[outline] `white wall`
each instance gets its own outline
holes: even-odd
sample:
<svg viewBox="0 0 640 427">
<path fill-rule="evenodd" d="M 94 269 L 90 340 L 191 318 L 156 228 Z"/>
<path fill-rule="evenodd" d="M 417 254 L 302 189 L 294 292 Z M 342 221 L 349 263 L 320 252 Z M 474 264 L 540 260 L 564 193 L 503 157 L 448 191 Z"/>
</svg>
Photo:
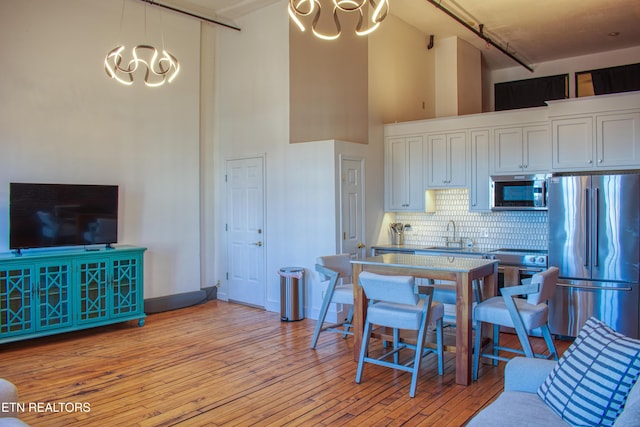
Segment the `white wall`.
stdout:
<svg viewBox="0 0 640 427">
<path fill-rule="evenodd" d="M 216 37 L 216 121 L 215 152 L 217 174 L 223 174 L 225 161 L 230 158 L 263 154 L 266 158 L 266 223 L 265 232 L 267 295 L 266 309 L 279 312 L 279 269 L 288 266 L 305 267 L 309 286 L 307 301 L 309 316 L 314 318 L 321 303 L 321 289 L 314 271 L 315 260 L 317 256 L 336 252 L 336 162 L 341 153 L 365 157 L 367 179 L 365 187 L 370 189 L 365 196 L 366 210 L 372 212 L 367 221 L 367 236 L 376 236 L 379 222 L 375 212 L 382 211 L 382 139 L 369 144 L 346 143 L 332 140 L 289 144 L 289 55 L 287 1 L 282 1 L 237 20 L 242 32 L 219 31 Z M 224 278 L 226 270 L 225 241 L 222 237 L 225 219 L 220 217 L 215 219 L 217 234 L 215 264 L 217 277 Z M 225 190 L 223 180 L 219 179 L 216 189 L 216 206 L 225 206 Z M 223 299 L 229 295 L 225 279 L 218 295 Z"/>
<path fill-rule="evenodd" d="M 287 167 L 295 168 L 295 163 L 289 164 L 285 161 L 288 147 L 289 114 L 288 53 L 288 17 L 281 2 L 239 19 L 237 23 L 242 32 L 218 30 L 216 38 L 216 73 L 215 150 L 214 155 L 217 174 L 224 174 L 226 161 L 230 158 L 260 154 L 266 156 L 265 172 L 267 205 L 266 209 L 265 246 L 267 253 L 267 303 L 274 312 L 279 301 L 277 272 L 281 267 L 298 265 L 297 252 L 290 250 L 291 258 L 284 258 L 287 249 L 296 246 L 293 240 L 285 247 L 285 236 L 293 237 L 293 230 L 287 230 L 284 203 L 295 202 L 294 192 L 290 191 L 284 174 Z M 216 274 L 223 282 L 218 295 L 224 299 L 228 293 L 225 275 L 227 270 L 226 245 L 224 234 L 226 195 L 224 180 L 218 179 L 216 187 L 216 202 L 221 214 L 215 221 L 217 231 L 215 264 Z"/>
<path fill-rule="evenodd" d="M 369 111 L 372 119 L 384 123 L 390 123 L 433 118 L 435 114 L 435 99 L 433 95 L 435 88 L 435 49 L 428 50 L 426 36 L 414 27 L 391 15 L 384 19 L 384 24 L 369 36 L 368 56 L 369 62 Z"/>
<path fill-rule="evenodd" d="M 575 73 L 578 72 L 596 69 L 636 63 L 640 62 L 640 46 L 630 48 L 590 55 L 579 56 L 541 63 L 533 65 L 534 72 L 533 73 L 521 66 L 516 66 L 509 68 L 497 70 L 490 72 L 490 78 L 485 83 L 483 90 L 483 105 L 489 105 L 489 111 L 494 111 L 494 84 L 496 83 L 563 74 L 569 73 L 569 97 L 575 97 Z"/>
<path fill-rule="evenodd" d="M 172 12 L 162 12 L 162 26 L 166 47 L 181 61 L 181 73 L 172 84 L 161 88 L 124 87 L 109 79 L 103 69 L 103 56 L 117 44 L 157 43 L 143 37 L 144 8 L 149 9 L 149 31 L 160 9 L 135 0 L 125 1 L 125 19 L 120 32 L 121 3 L 95 0 L 26 0 L 0 3 L 0 43 L 3 77 L 0 81 L 0 215 L 0 251 L 8 250 L 8 182 L 16 181 L 120 184 L 120 242 L 149 247 L 145 259 L 145 298 L 192 292 L 220 281 L 225 286 L 226 261 L 224 165 L 229 157 L 259 154 L 266 158 L 268 256 L 267 261 L 267 309 L 279 311 L 279 267 L 298 264 L 312 271 L 316 256 L 336 251 L 335 190 L 327 185 L 339 153 L 355 153 L 366 157 L 368 171 L 366 210 L 372 212 L 367 224 L 368 245 L 377 241 L 382 205 L 382 127 L 378 124 L 372 144 L 329 143 L 289 144 L 288 19 L 285 0 L 240 20 L 241 32 L 211 26 Z"/>
<path fill-rule="evenodd" d="M 457 56 L 458 37 L 449 37 L 447 38 L 439 39 L 436 46 L 436 50 L 435 81 L 438 83 L 435 85 L 436 117 L 445 117 L 458 115 L 458 75 L 457 71 L 458 67 Z"/>
<path fill-rule="evenodd" d="M 436 117 L 445 117 L 477 113 L 482 112 L 481 53 L 469 43 L 457 37 L 449 37 L 437 40 L 435 44 L 436 58 L 435 71 L 435 83 Z"/>
<path fill-rule="evenodd" d="M 0 251 L 8 251 L 8 185 L 11 181 L 98 184 L 118 184 L 120 188 L 119 242 L 149 247 L 145 259 L 145 297 L 149 298 L 191 291 L 200 289 L 199 238 L 199 116 L 200 24 L 196 20 L 164 11 L 160 19 L 158 7 L 149 7 L 146 37 L 144 29 L 144 4 L 138 1 L 126 1 L 125 16 L 121 30 L 122 2 L 94 0 L 22 0 L 0 2 L 0 67 L 2 71 L 0 82 L 0 237 Z M 160 29 L 164 35 L 165 47 L 181 61 L 181 73 L 171 85 L 152 89 L 137 85 L 125 87 L 108 78 L 103 67 L 104 56 L 119 42 L 129 45 L 148 42 L 160 46 Z"/>
<path fill-rule="evenodd" d="M 472 45 L 464 40 L 458 39 L 457 54 L 458 98 L 457 96 L 458 108 L 458 115 L 474 114 L 482 112 L 482 103 L 481 52 Z"/>
<path fill-rule="evenodd" d="M 301 32 L 296 24 L 289 20 L 289 35 L 288 39 L 289 59 L 289 102 L 290 108 L 289 141 L 293 143 L 335 139 L 366 143 L 368 139 L 368 37 L 360 37 L 348 30 L 350 22 L 344 22 L 345 30 L 337 41 L 329 42 L 315 37 L 311 31 Z M 280 13 L 287 13 L 280 8 Z"/>
<path fill-rule="evenodd" d="M 350 151 L 366 156 L 367 246 L 380 241 L 386 234 L 383 200 L 382 123 L 379 115 L 389 98 L 373 84 L 369 88 L 371 118 L 368 144 L 329 143 L 289 144 L 288 19 L 285 0 L 238 20 L 242 32 L 200 24 L 197 20 L 170 12 L 161 12 L 165 46 L 181 61 L 181 74 L 172 84 L 162 88 L 124 87 L 108 79 L 102 66 L 105 54 L 118 43 L 153 42 L 144 36 L 144 10 L 149 8 L 148 33 L 152 38 L 160 9 L 136 0 L 127 0 L 122 32 L 120 31 L 121 1 L 80 0 L 17 0 L 0 2 L 0 66 L 3 71 L 0 92 L 0 252 L 8 249 L 8 183 L 12 181 L 120 184 L 120 242 L 149 247 L 145 260 L 145 298 L 151 298 L 194 291 L 224 280 L 226 269 L 224 226 L 225 218 L 224 164 L 227 158 L 259 154 L 266 156 L 268 258 L 267 263 L 268 309 L 279 311 L 279 267 L 297 264 L 311 270 L 316 256 L 336 250 L 335 206 L 325 181 L 334 172 L 336 155 Z M 640 47 L 612 53 L 536 65 L 539 76 L 640 61 Z M 494 72 L 492 82 L 532 77 L 526 70 L 513 69 Z M 433 52 L 426 52 L 426 76 L 433 75 Z M 426 100 L 427 111 L 435 103 Z"/>
</svg>

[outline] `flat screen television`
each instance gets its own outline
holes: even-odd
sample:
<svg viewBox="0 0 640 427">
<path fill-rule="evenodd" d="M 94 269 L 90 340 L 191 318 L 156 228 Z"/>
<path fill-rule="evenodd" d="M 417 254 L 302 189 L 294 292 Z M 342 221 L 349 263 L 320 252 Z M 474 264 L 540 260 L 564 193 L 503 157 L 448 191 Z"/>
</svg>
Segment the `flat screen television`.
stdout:
<svg viewBox="0 0 640 427">
<path fill-rule="evenodd" d="M 118 214 L 118 185 L 51 184 L 39 183 L 10 183 L 9 204 L 9 231 L 10 249 L 15 250 L 50 247 L 103 244 L 108 246 L 117 242 Z"/>
</svg>

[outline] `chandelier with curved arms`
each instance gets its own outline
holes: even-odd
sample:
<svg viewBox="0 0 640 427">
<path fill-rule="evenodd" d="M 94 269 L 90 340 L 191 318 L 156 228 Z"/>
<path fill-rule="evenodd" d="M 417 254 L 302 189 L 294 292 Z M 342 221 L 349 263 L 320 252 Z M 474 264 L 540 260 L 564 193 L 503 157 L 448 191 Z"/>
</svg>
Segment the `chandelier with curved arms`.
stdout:
<svg viewBox="0 0 640 427">
<path fill-rule="evenodd" d="M 161 56 L 155 47 L 148 45 L 138 45 L 133 48 L 131 54 L 131 58 L 128 62 L 124 59 L 122 54 L 125 48 L 122 44 L 110 51 L 105 58 L 104 62 L 105 70 L 108 76 L 125 85 L 132 85 L 134 82 L 134 75 L 137 71 L 144 72 L 144 82 L 146 86 L 153 87 L 157 87 L 162 85 L 166 82 L 171 83 L 179 73 L 180 67 L 178 60 L 171 54 L 164 49 Z"/>
<path fill-rule="evenodd" d="M 289 0 L 288 12 L 291 19 L 299 28 L 302 32 L 306 30 L 305 24 L 302 22 L 312 18 L 311 29 L 313 34 L 317 37 L 324 40 L 336 40 L 341 34 L 342 30 L 339 18 L 340 14 L 345 13 L 354 13 L 359 14 L 358 21 L 355 29 L 355 33 L 360 36 L 365 36 L 375 31 L 386 17 L 389 11 L 389 0 L 331 0 L 328 9 L 325 4 L 325 12 L 332 7 L 333 22 L 335 27 L 335 31 L 331 33 L 322 32 L 317 28 L 323 12 L 322 5 L 323 0 Z"/>
<path fill-rule="evenodd" d="M 130 55 L 126 59 L 124 54 L 125 46 L 120 44 L 106 54 L 104 61 L 105 71 L 109 77 L 124 85 L 130 86 L 134 84 L 134 78 L 140 79 L 143 74 L 145 86 L 152 87 L 161 86 L 165 83 L 171 83 L 177 76 L 180 70 L 180 65 L 176 57 L 164 49 L 164 35 L 162 37 L 161 55 L 154 46 L 146 44 L 135 45 L 132 49 Z M 145 3 L 144 16 L 145 35 L 147 28 L 147 4 L 152 4 L 160 5 L 151 0 L 141 0 Z M 126 0 L 123 0 L 120 21 L 120 32 L 122 33 L 125 11 Z"/>
</svg>

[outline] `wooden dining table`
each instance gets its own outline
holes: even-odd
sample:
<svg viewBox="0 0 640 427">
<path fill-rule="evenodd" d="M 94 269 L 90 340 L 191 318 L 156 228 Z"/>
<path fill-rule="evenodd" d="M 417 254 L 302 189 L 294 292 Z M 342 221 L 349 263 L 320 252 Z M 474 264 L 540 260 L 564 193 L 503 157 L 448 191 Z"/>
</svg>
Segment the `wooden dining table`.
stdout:
<svg viewBox="0 0 640 427">
<path fill-rule="evenodd" d="M 437 280 L 454 281 L 456 292 L 456 333 L 455 346 L 448 347 L 448 351 L 455 351 L 456 359 L 456 384 L 469 385 L 472 380 L 472 356 L 473 350 L 472 339 L 473 281 L 481 281 L 483 298 L 497 295 L 498 262 L 494 260 L 455 256 L 431 256 L 388 253 L 387 254 L 352 260 L 353 273 L 354 309 L 353 321 L 354 335 L 354 360 L 358 360 L 363 337 L 364 323 L 368 301 L 362 287 L 358 285 L 358 276 L 363 271 L 368 271 L 379 274 L 394 275 L 402 275 Z"/>
</svg>

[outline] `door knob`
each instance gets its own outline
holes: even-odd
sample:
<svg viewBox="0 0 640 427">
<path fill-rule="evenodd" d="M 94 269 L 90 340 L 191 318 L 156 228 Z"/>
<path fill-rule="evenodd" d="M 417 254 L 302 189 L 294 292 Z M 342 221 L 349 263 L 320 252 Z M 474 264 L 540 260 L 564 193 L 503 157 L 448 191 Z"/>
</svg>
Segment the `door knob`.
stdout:
<svg viewBox="0 0 640 427">
<path fill-rule="evenodd" d="M 365 247 L 365 244 L 361 243 L 360 243 L 357 245 L 358 249 L 361 249 Z"/>
<path fill-rule="evenodd" d="M 259 242 L 253 243 L 253 244 L 260 247 L 264 245 L 263 244 L 261 241 L 257 241 Z"/>
</svg>

